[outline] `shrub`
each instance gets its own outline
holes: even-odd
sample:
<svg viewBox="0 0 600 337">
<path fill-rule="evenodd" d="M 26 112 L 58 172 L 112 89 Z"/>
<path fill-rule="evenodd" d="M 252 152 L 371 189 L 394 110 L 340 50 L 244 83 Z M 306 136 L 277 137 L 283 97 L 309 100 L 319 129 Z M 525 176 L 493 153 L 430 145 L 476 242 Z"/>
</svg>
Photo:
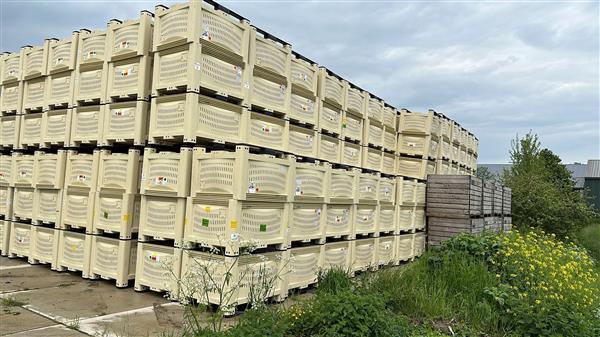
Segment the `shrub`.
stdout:
<svg viewBox="0 0 600 337">
<path fill-rule="evenodd" d="M 318 288 L 317 288 L 320 293 L 327 293 L 334 294 L 338 292 L 347 290 L 351 288 L 353 284 L 352 280 L 350 279 L 348 271 L 339 267 L 334 267 L 325 271 L 320 271 L 318 277 Z"/>
<path fill-rule="evenodd" d="M 289 322 L 288 315 L 283 311 L 274 308 L 258 307 L 258 308 L 246 310 L 246 312 L 241 316 L 238 324 L 226 332 L 226 336 L 231 337 L 261 337 L 265 336 L 282 337 L 288 336 Z"/>
</svg>

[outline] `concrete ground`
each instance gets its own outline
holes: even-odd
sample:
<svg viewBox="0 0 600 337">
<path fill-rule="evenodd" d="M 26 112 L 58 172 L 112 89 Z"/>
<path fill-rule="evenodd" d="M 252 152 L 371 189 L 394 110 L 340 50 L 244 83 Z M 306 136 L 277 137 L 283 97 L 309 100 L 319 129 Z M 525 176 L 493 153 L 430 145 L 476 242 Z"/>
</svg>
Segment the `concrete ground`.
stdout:
<svg viewBox="0 0 600 337">
<path fill-rule="evenodd" d="M 137 293 L 132 287 L 121 289 L 115 287 L 114 282 L 84 279 L 77 273 L 51 271 L 48 265 L 29 265 L 25 259 L 10 259 L 0 256 L 0 296 L 2 300 L 0 306 L 0 336 L 41 337 L 78 337 L 82 336 L 107 337 L 126 337 L 171 336 L 181 328 L 183 310 L 181 306 L 164 298 L 162 294 L 151 292 Z"/>
</svg>

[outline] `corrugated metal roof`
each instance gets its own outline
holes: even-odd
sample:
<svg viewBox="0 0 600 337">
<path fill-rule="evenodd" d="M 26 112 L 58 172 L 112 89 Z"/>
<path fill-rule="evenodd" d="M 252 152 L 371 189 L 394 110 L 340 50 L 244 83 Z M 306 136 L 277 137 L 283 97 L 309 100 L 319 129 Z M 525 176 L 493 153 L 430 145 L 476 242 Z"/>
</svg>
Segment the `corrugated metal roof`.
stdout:
<svg viewBox="0 0 600 337">
<path fill-rule="evenodd" d="M 587 178 L 600 178 L 600 160 L 588 160 L 585 176 Z"/>
</svg>

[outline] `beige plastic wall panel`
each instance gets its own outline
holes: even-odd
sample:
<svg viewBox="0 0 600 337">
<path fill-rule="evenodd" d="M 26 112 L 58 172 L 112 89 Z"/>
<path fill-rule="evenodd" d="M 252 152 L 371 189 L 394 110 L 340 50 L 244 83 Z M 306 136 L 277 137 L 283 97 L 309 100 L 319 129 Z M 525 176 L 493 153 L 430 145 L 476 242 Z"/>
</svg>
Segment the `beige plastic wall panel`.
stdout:
<svg viewBox="0 0 600 337">
<path fill-rule="evenodd" d="M 388 127 L 384 127 L 383 138 L 383 148 L 388 151 L 392 152 L 396 152 L 397 148 L 397 135 L 395 131 L 391 129 L 388 129 Z M 435 155 L 438 153 L 434 154 Z"/>
<path fill-rule="evenodd" d="M 30 248 L 32 240 L 31 225 L 15 222 L 11 222 L 10 236 L 9 251 L 9 256 L 28 257 L 30 254 Z"/>
<path fill-rule="evenodd" d="M 382 156 L 382 161 L 381 172 L 385 174 L 391 175 L 395 175 L 397 170 L 397 160 L 398 162 L 397 156 L 391 153 L 385 152 L 384 152 Z"/>
<path fill-rule="evenodd" d="M 292 120 L 296 121 L 302 124 L 307 124 L 316 127 L 318 126 L 319 119 L 318 116 L 318 104 L 316 101 L 316 97 L 302 94 L 300 91 L 296 91 L 292 88 L 290 99 L 290 108 L 287 114 L 287 117 Z"/>
<path fill-rule="evenodd" d="M 384 204 L 388 204 L 393 205 L 396 201 L 396 179 L 389 177 L 380 177 L 379 180 L 378 195 L 378 199 L 379 203 Z"/>
<path fill-rule="evenodd" d="M 140 193 L 145 194 L 168 196 L 185 197 L 189 196 L 191 175 L 192 155 L 192 148 L 181 148 L 179 152 L 161 151 L 151 148 L 144 149 L 143 164 L 143 169 L 141 178 Z"/>
<path fill-rule="evenodd" d="M 413 236 L 411 233 L 406 235 L 402 235 L 398 236 L 397 241 L 397 253 L 396 258 L 400 261 L 407 261 L 412 259 L 414 255 L 413 254 Z"/>
<path fill-rule="evenodd" d="M 294 180 L 295 178 L 294 201 L 297 202 L 310 202 L 321 203 L 326 202 L 328 195 L 327 187 L 329 184 L 331 165 L 327 163 L 305 163 L 297 162 L 295 165 Z"/>
<path fill-rule="evenodd" d="M 318 94 L 319 98 L 324 101 L 341 109 L 344 103 L 344 81 L 331 73 L 325 68 L 319 68 Z"/>
<path fill-rule="evenodd" d="M 286 152 L 292 153 L 297 156 L 302 157 L 317 158 L 319 149 L 318 145 L 319 135 L 316 131 L 311 128 L 307 128 L 289 123 L 289 128 Z"/>
<path fill-rule="evenodd" d="M 90 267 L 90 279 L 101 278 L 115 280 L 117 287 L 127 287 L 129 280 L 134 280 L 137 257 L 137 241 L 133 240 L 122 240 L 93 235 L 91 242 Z"/>
<path fill-rule="evenodd" d="M 352 241 L 352 260 L 351 271 L 364 271 L 376 267 L 376 246 L 374 237 L 367 239 L 363 239 Z"/>
<path fill-rule="evenodd" d="M 117 100 L 124 99 L 130 99 L 134 98 L 140 100 L 145 100 L 149 99 L 150 95 L 152 72 L 152 58 L 149 56 L 139 56 L 108 63 L 108 72 L 107 93 L 104 101 L 107 103 Z"/>
<path fill-rule="evenodd" d="M 396 109 L 386 104 L 385 104 L 382 112 L 383 120 L 382 122 L 386 129 L 393 130 L 394 134 L 396 131 L 396 124 L 398 112 Z"/>
<path fill-rule="evenodd" d="M 397 228 L 397 218 L 396 216 L 397 206 L 393 205 L 387 205 L 379 204 L 377 210 L 378 214 L 377 215 L 377 231 L 381 233 L 396 233 L 398 229 Z"/>
<path fill-rule="evenodd" d="M 326 210 L 326 225 L 325 229 L 326 237 L 332 237 L 336 238 L 345 237 L 349 239 L 353 239 L 353 230 L 355 219 L 355 207 L 351 204 L 328 204 Z"/>
<path fill-rule="evenodd" d="M 253 109 L 257 109 L 264 110 L 268 112 L 277 112 L 281 114 L 287 114 L 290 108 L 291 89 L 287 83 L 287 79 L 279 78 L 255 69 L 252 76 L 249 86 L 248 95 L 248 101 L 252 108 Z"/>
<path fill-rule="evenodd" d="M 69 146 L 74 147 L 78 147 L 86 144 L 93 145 L 97 145 L 102 136 L 103 118 L 103 114 L 105 109 L 103 105 L 92 105 L 88 106 L 83 106 L 71 109 L 69 111 L 71 115 L 68 119 L 71 121 L 71 128 Z"/>
<path fill-rule="evenodd" d="M 53 228 L 48 228 L 40 226 L 31 226 L 31 237 L 29 262 L 36 264 L 40 263 L 45 264 L 50 264 L 53 270 L 56 269 L 58 249 L 58 232 L 60 231 Z"/>
<path fill-rule="evenodd" d="M 45 92 L 47 84 L 46 81 L 46 77 L 40 77 L 28 80 L 23 82 L 23 88 L 22 112 L 24 113 L 41 112 L 45 105 Z"/>
<path fill-rule="evenodd" d="M 352 85 L 346 81 L 344 81 L 344 102 L 343 107 L 344 111 L 349 112 L 354 115 L 361 117 L 363 120 L 366 116 L 366 99 L 365 92 L 358 88 Z"/>
<path fill-rule="evenodd" d="M 342 143 L 343 143 L 340 139 L 323 134 L 319 134 L 319 138 L 318 145 L 319 149 L 318 154 L 318 158 L 325 161 L 332 163 L 339 163 L 341 158 L 340 158 Z"/>
<path fill-rule="evenodd" d="M 153 50 L 156 51 L 191 42 L 199 42 L 219 51 L 238 55 L 246 60 L 249 54 L 250 32 L 251 27 L 247 21 L 234 16 L 217 9 L 207 3 L 198 1 L 194 1 L 181 4 L 176 4 L 169 8 L 162 6 L 156 6 L 155 13 L 153 43 Z"/>
<path fill-rule="evenodd" d="M 376 259 L 375 263 L 378 265 L 384 265 L 395 264 L 396 258 L 396 236 L 388 236 L 386 237 L 380 237 L 375 239 L 376 251 Z"/>
<path fill-rule="evenodd" d="M 377 232 L 378 215 L 377 208 L 376 204 L 371 205 L 363 204 L 354 205 L 355 209 L 355 221 L 354 234 L 357 235 L 371 234 Z"/>
<path fill-rule="evenodd" d="M 286 276 L 288 280 L 287 290 L 309 287 L 308 286 L 317 282 L 319 273 L 322 268 L 323 260 L 323 246 L 321 245 L 316 246 L 295 248 L 289 250 L 290 260 L 289 265 L 288 263 L 289 272 Z"/>
<path fill-rule="evenodd" d="M 288 238 L 290 242 L 310 242 L 314 240 L 318 240 L 318 243 L 323 243 L 325 238 L 326 218 L 326 209 L 327 205 L 315 203 L 303 203 L 295 202 L 290 207 L 290 217 L 288 225 Z"/>
<path fill-rule="evenodd" d="M 414 219 L 413 224 L 414 222 L 414 228 L 417 230 L 424 230 L 426 226 L 425 215 L 425 207 L 415 207 L 414 214 Z"/>
<path fill-rule="evenodd" d="M 289 121 L 276 117 L 254 112 L 250 112 L 249 117 L 248 126 L 246 130 L 246 142 L 251 145 L 268 148 L 281 151 L 284 151 L 287 143 L 289 127 Z"/>
<path fill-rule="evenodd" d="M 420 179 L 426 179 L 427 174 L 431 174 L 435 173 L 435 162 L 433 162 L 433 167 L 430 164 L 428 160 L 419 158 L 409 157 L 400 156 L 398 162 L 398 175 L 411 178 Z M 430 172 L 431 168 L 432 168 L 433 168 L 433 172 Z"/>
<path fill-rule="evenodd" d="M 356 167 L 361 167 L 362 163 L 362 159 L 363 147 L 358 144 L 347 141 L 343 141 L 341 147 L 342 145 L 340 152 L 341 156 L 340 161 L 341 164 Z"/>
<path fill-rule="evenodd" d="M 89 104 L 99 104 L 105 99 L 106 95 L 108 76 L 108 64 L 104 62 L 93 68 L 82 68 L 77 72 L 75 74 L 75 84 L 73 103 L 78 106 Z"/>
<path fill-rule="evenodd" d="M 34 156 L 34 170 L 33 185 L 37 188 L 44 188 L 61 189 L 63 188 L 66 169 L 66 164 L 67 150 L 58 150 L 57 153 L 48 153 L 41 151 L 35 151 Z"/>
<path fill-rule="evenodd" d="M 194 148 L 192 168 L 191 196 L 207 195 L 222 196 L 238 200 L 291 201 L 294 189 L 294 171 L 295 159 L 292 155 L 285 158 L 276 158 L 270 155 L 251 154 L 248 146 L 237 146 L 235 152 L 219 151 L 207 152 L 202 148 Z"/>
<path fill-rule="evenodd" d="M 79 188 L 94 192 L 96 190 L 98 174 L 100 150 L 96 150 L 92 154 L 80 153 L 74 150 L 68 150 L 67 155 L 65 175 L 65 188 Z"/>
<path fill-rule="evenodd" d="M 76 57 L 77 67 L 81 71 L 86 68 L 95 67 L 106 64 L 108 57 L 109 47 L 107 45 L 107 30 L 96 30 L 92 31 L 86 30 L 81 30 L 79 36 L 79 40 L 77 44 L 77 59 Z"/>
<path fill-rule="evenodd" d="M 10 238 L 11 222 L 7 220 L 0 220 L 0 255 L 5 256 L 7 256 L 9 252 Z"/>
<path fill-rule="evenodd" d="M 319 129 L 336 135 L 337 136 L 341 135 L 342 129 L 342 119 L 343 117 L 341 109 L 329 104 L 325 102 L 320 102 L 319 109 L 319 121 L 318 125 Z"/>
<path fill-rule="evenodd" d="M 291 67 L 291 46 L 288 44 L 283 44 L 266 36 L 254 27 L 252 27 L 250 31 L 250 55 L 249 60 L 252 67 L 258 68 L 282 77 L 284 77 L 289 84 Z"/>
<path fill-rule="evenodd" d="M 357 197 L 358 203 L 368 203 L 377 202 L 379 197 L 379 191 L 380 173 L 360 173 L 358 176 L 358 193 Z"/>
<path fill-rule="evenodd" d="M 362 147 L 362 167 L 371 170 L 380 171 L 381 169 L 383 158 L 382 159 L 383 152 L 377 149 L 364 146 L 366 147 Z"/>
<path fill-rule="evenodd" d="M 13 214 L 15 219 L 21 220 L 25 220 L 27 219 L 32 220 L 34 217 L 34 188 L 15 187 L 14 192 Z"/>
<path fill-rule="evenodd" d="M 19 81 L 6 84 L 0 86 L 0 117 L 8 114 L 16 114 L 21 112 L 21 108 L 23 93 L 23 82 Z"/>
<path fill-rule="evenodd" d="M 113 153 L 109 150 L 104 149 L 100 151 L 99 157 L 98 176 L 97 190 L 111 190 L 118 191 L 122 193 L 139 193 L 140 175 L 142 166 L 142 157 L 139 149 L 131 149 L 126 153 Z"/>
<path fill-rule="evenodd" d="M 211 197 L 201 198 L 190 197 L 187 202 L 186 211 L 187 226 L 185 226 L 184 241 L 187 246 L 192 246 L 196 245 L 212 247 L 224 247 L 227 255 L 238 255 L 241 248 L 250 247 L 262 248 L 273 245 L 283 248 L 288 246 L 287 231 L 291 204 L 287 203 L 244 201 L 229 199 L 219 200 Z"/>
<path fill-rule="evenodd" d="M 79 32 L 75 31 L 70 37 L 59 40 L 50 40 L 48 46 L 48 61 L 47 70 L 48 74 L 52 74 L 65 71 L 71 71 L 75 70 L 77 62 L 76 63 L 79 37 Z"/>
<path fill-rule="evenodd" d="M 0 186 L 13 186 L 13 182 L 12 157 L 11 155 L 0 154 Z"/>
<path fill-rule="evenodd" d="M 383 112 L 384 108 L 383 101 L 377 98 L 371 96 L 367 93 L 366 104 L 366 119 L 379 122 L 379 123 L 383 123 Z"/>
<path fill-rule="evenodd" d="M 153 14 L 147 11 L 141 11 L 139 19 L 131 20 L 127 20 L 122 23 L 116 20 L 109 21 L 108 26 L 107 37 L 109 49 L 109 61 L 114 61 L 126 58 L 149 55 L 152 48 Z"/>
<path fill-rule="evenodd" d="M 34 195 L 34 214 L 33 220 L 38 224 L 50 224 L 59 227 L 59 223 L 61 218 L 63 191 L 58 189 L 44 189 L 36 188 Z"/>
<path fill-rule="evenodd" d="M 222 305 L 221 310 L 229 312 L 235 310 L 235 306 L 250 302 L 251 288 L 255 289 L 259 284 L 272 283 L 271 289 L 267 296 L 276 297 L 281 300 L 286 297 L 285 290 L 284 277 L 286 270 L 286 258 L 287 252 L 273 252 L 245 255 L 238 257 L 233 257 L 188 250 L 183 251 L 181 272 L 182 284 L 181 292 L 185 294 L 193 293 L 196 300 L 204 304 Z M 222 291 L 212 291 L 207 294 L 195 291 L 199 287 L 207 287 L 206 283 L 200 283 L 207 279 L 211 279 L 208 284 L 209 289 L 222 289 Z M 226 300 L 222 300 L 222 293 L 230 294 Z M 221 284 L 227 284 L 223 288 Z M 226 278 L 231 281 L 225 281 Z"/>
<path fill-rule="evenodd" d="M 26 46 L 21 48 L 22 76 L 21 80 L 25 80 L 33 78 L 47 75 L 48 51 L 48 46 L 50 41 L 51 40 L 47 39 L 42 46 L 34 46 L 36 47 Z"/>
<path fill-rule="evenodd" d="M 357 197 L 358 185 L 358 175 L 361 171 L 358 169 L 349 170 L 339 169 L 332 169 L 331 172 L 330 184 L 328 188 L 330 198 L 329 202 L 334 203 L 354 203 Z"/>
<path fill-rule="evenodd" d="M 425 251 L 426 247 L 426 234 L 424 233 L 415 233 L 417 234 L 412 234 L 413 236 L 413 254 L 416 258 L 417 257 L 421 256 Z"/>
<path fill-rule="evenodd" d="M 59 73 L 55 73 L 46 77 L 45 91 L 45 101 L 44 105 L 45 109 L 64 109 L 73 107 L 74 103 L 74 95 L 76 82 L 75 79 L 76 73 L 73 71 L 66 71 Z"/>
<path fill-rule="evenodd" d="M 13 215 L 13 206 L 14 188 L 5 186 L 0 186 L 0 215 L 3 216 L 3 219 L 12 219 Z"/>
<path fill-rule="evenodd" d="M 14 148 L 19 146 L 21 123 L 22 117 L 18 115 L 13 115 L 11 116 L 0 116 L 0 145 L 7 148 Z"/>
<path fill-rule="evenodd" d="M 364 124 L 363 131 L 363 145 L 368 145 L 373 146 L 378 148 L 383 147 L 384 141 L 384 136 L 383 125 L 378 121 L 366 119 Z"/>
<path fill-rule="evenodd" d="M 148 102 L 142 101 L 134 101 L 130 102 L 124 102 L 108 104 L 105 107 L 102 131 L 102 139 L 101 143 L 104 145 L 112 145 L 116 143 L 124 143 L 136 145 L 145 145 L 147 139 L 149 110 L 149 106 Z"/>
<path fill-rule="evenodd" d="M 57 270 L 62 271 L 68 270 L 71 271 L 81 271 L 84 278 L 89 277 L 89 270 L 92 236 L 81 233 L 61 230 L 57 231 L 58 239 L 57 266 Z"/>
<path fill-rule="evenodd" d="M 350 140 L 357 141 L 362 144 L 363 140 L 363 126 L 364 120 L 362 116 L 356 115 L 345 111 L 343 112 L 342 127 L 342 138 L 346 140 Z"/>
<path fill-rule="evenodd" d="M 451 141 L 452 137 L 452 122 L 450 119 L 446 118 L 441 118 L 440 121 L 440 137 L 441 137 L 449 141 Z"/>
<path fill-rule="evenodd" d="M 34 187 L 35 167 L 35 159 L 34 155 L 30 154 L 26 154 L 17 152 L 13 152 L 11 156 L 12 166 L 11 168 L 12 176 L 11 180 L 12 182 L 11 186 L 26 187 Z"/>
<path fill-rule="evenodd" d="M 410 232 L 414 230 L 415 226 L 414 220 L 415 216 L 415 206 L 397 206 L 397 220 L 398 230 L 401 232 Z"/>
<path fill-rule="evenodd" d="M 62 110 L 51 110 L 43 113 L 42 124 L 42 143 L 39 147 L 64 146 L 68 146 L 70 138 L 71 124 L 70 118 L 72 114 L 71 115 L 70 109 L 66 109 Z"/>
<path fill-rule="evenodd" d="M 434 116 L 433 112 L 422 113 L 416 112 L 411 112 L 403 108 L 400 115 L 399 128 L 398 132 L 408 134 L 420 134 L 424 135 L 432 133 L 432 128 Z"/>
<path fill-rule="evenodd" d="M 148 289 L 159 292 L 168 291 L 172 297 L 176 297 L 178 289 L 177 281 L 181 275 L 181 260 L 183 252 L 180 248 L 176 248 L 146 243 L 138 243 L 135 278 L 135 290 L 140 291 Z"/>
<path fill-rule="evenodd" d="M 451 170 L 450 162 L 448 160 L 444 160 L 438 159 L 436 162 L 436 174 L 446 175 L 450 174 Z"/>
<path fill-rule="evenodd" d="M 2 58 L 0 62 L 2 63 L 0 68 L 2 72 L 0 76 L 1 84 L 5 84 L 10 82 L 14 82 L 22 80 L 22 63 L 21 53 L 12 53 Z"/>
<path fill-rule="evenodd" d="M 94 210 L 95 192 L 88 191 L 76 188 L 67 188 L 63 190 L 63 203 L 61 213 L 61 220 L 58 226 L 62 229 L 85 229 L 86 232 L 91 233 L 92 229 L 94 214 Z"/>
<path fill-rule="evenodd" d="M 352 262 L 352 258 L 351 241 L 343 241 L 341 242 L 329 243 L 325 244 L 324 248 L 323 257 L 323 269 L 327 270 L 333 268 L 340 268 L 349 271 Z"/>
<path fill-rule="evenodd" d="M 94 203 L 94 215 L 92 231 L 96 234 L 107 233 L 118 233 L 121 239 L 130 239 L 133 233 L 137 233 L 139 227 L 141 204 L 140 195 L 136 194 L 122 193 L 116 193 L 96 192 Z"/>
<path fill-rule="evenodd" d="M 292 91 L 299 89 L 304 91 L 312 97 L 316 97 L 317 95 L 318 76 L 319 70 L 318 65 L 312 62 L 309 62 L 297 56 L 296 54 L 292 54 L 291 63 L 291 71 L 290 82 L 292 86 Z"/>
<path fill-rule="evenodd" d="M 139 230 L 140 241 L 165 240 L 173 239 L 178 247 L 183 239 L 186 198 L 169 197 L 148 195 L 142 195 L 141 200 L 141 204 Z"/>
</svg>

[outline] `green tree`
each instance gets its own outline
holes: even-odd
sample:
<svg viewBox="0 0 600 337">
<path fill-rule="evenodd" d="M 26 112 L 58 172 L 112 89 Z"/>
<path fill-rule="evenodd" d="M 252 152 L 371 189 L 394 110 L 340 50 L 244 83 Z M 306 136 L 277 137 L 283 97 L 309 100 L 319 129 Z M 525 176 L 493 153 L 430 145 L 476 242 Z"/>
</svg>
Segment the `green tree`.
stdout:
<svg viewBox="0 0 600 337">
<path fill-rule="evenodd" d="M 493 174 L 487 167 L 483 166 L 479 166 L 477 169 L 476 174 L 477 177 L 484 180 L 497 180 L 497 175 Z"/>
</svg>

